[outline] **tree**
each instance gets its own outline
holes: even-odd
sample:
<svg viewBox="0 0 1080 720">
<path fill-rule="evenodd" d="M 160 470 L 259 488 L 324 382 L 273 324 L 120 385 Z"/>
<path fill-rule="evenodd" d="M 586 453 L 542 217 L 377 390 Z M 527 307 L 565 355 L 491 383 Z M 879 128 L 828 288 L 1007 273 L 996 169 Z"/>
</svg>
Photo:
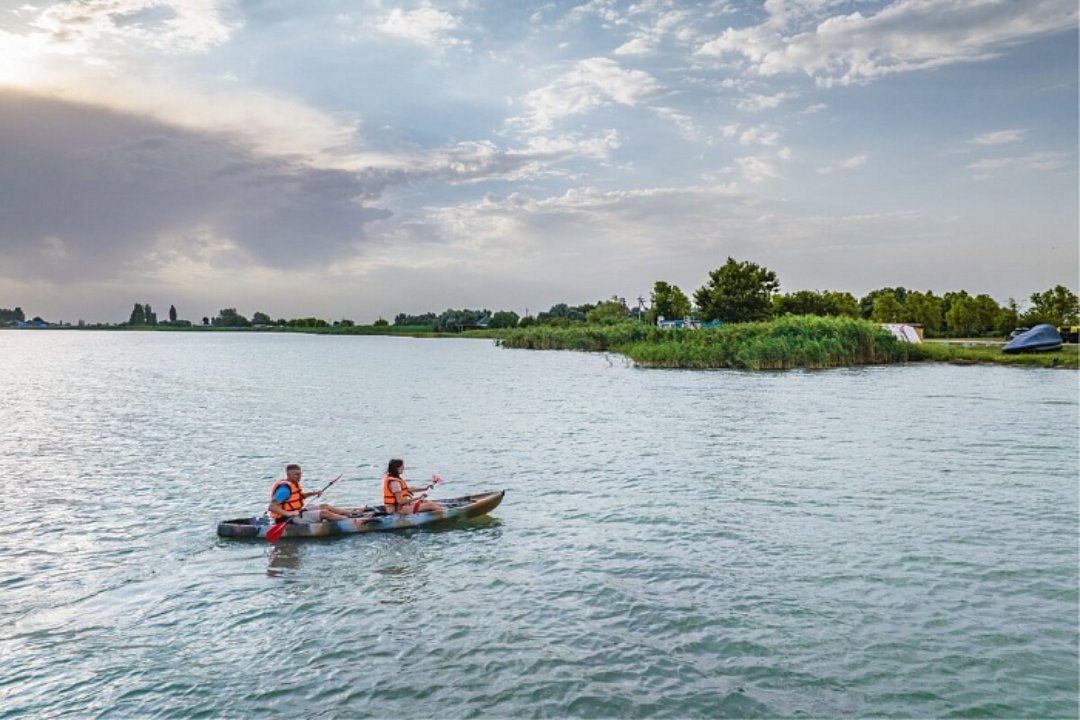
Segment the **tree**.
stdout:
<svg viewBox="0 0 1080 720">
<path fill-rule="evenodd" d="M 595 306 L 585 305 L 572 307 L 564 303 L 559 303 L 554 305 L 546 312 L 542 312 L 537 315 L 537 324 L 559 325 L 563 325 L 575 322 L 584 322 L 586 318 L 586 313 Z"/>
<path fill-rule="evenodd" d="M 269 325 L 273 324 L 273 320 L 268 314 L 257 311 L 253 315 L 251 321 L 252 325 Z"/>
<path fill-rule="evenodd" d="M 996 329 L 1001 333 L 1007 334 L 1020 325 L 1020 316 L 1018 304 L 1014 298 L 1010 297 L 1005 307 L 999 312 L 996 324 Z"/>
<path fill-rule="evenodd" d="M 944 323 L 944 304 L 942 298 L 938 297 L 931 291 L 924 293 L 916 291 L 909 291 L 906 295 L 901 315 L 901 322 L 921 324 L 927 333 L 937 333 L 942 330 Z"/>
<path fill-rule="evenodd" d="M 894 296 L 901 305 L 906 301 L 907 290 L 903 287 L 884 287 L 870 292 L 859 300 L 860 312 L 862 317 L 868 319 L 871 317 L 873 310 L 873 304 L 877 297 L 883 294 L 890 294 Z"/>
<path fill-rule="evenodd" d="M 801 290 L 785 295 L 778 295 L 774 298 L 773 307 L 774 314 L 779 316 L 784 314 L 799 315 L 839 316 L 859 317 L 860 312 L 859 305 L 854 296 L 847 292 L 831 291 L 819 291 Z"/>
<path fill-rule="evenodd" d="M 149 303 L 144 304 L 144 309 L 145 323 L 148 325 L 157 325 L 157 318 L 156 313 L 153 312 L 151 307 Z"/>
<path fill-rule="evenodd" d="M 141 326 L 147 324 L 146 321 L 145 310 L 142 304 L 138 303 L 135 303 L 128 322 L 129 325 L 137 325 Z"/>
<path fill-rule="evenodd" d="M 488 327 L 492 329 L 513 328 L 517 326 L 520 319 L 516 312 L 510 311 L 498 311 L 493 314 L 489 322 Z"/>
<path fill-rule="evenodd" d="M 660 317 L 670 320 L 687 318 L 692 310 L 690 300 L 679 287 L 663 281 L 655 281 L 651 296 L 651 306 L 646 316 L 647 321 L 651 324 L 655 324 Z"/>
<path fill-rule="evenodd" d="M 992 332 L 998 324 L 1002 309 L 989 295 L 981 294 L 973 298 L 965 290 L 957 293 L 947 293 L 949 304 L 945 316 L 945 321 L 950 334 L 960 337 L 976 337 Z"/>
<path fill-rule="evenodd" d="M 481 321 L 490 317 L 491 313 L 487 310 L 476 310 L 464 309 L 460 310 L 448 309 L 438 316 L 435 326 L 436 330 L 442 332 L 460 332 L 464 330 L 477 327 Z"/>
<path fill-rule="evenodd" d="M 177 323 L 177 313 L 175 305 L 170 305 L 169 312 L 169 323 Z"/>
<path fill-rule="evenodd" d="M 211 321 L 214 326 L 223 327 L 248 327 L 250 323 L 245 316 L 239 314 L 235 308 L 226 308 L 219 311 L 218 315 Z"/>
<path fill-rule="evenodd" d="M 1080 302 L 1077 295 L 1063 285 L 1058 285 L 1042 293 L 1033 293 L 1030 298 L 1033 307 L 1023 315 L 1023 323 L 1029 326 L 1042 323 L 1047 323 L 1057 326 L 1078 324 L 1078 315 L 1080 315 Z"/>
<path fill-rule="evenodd" d="M 406 325 L 411 326 L 435 326 L 438 316 L 434 313 L 425 313 L 421 315 L 410 315 L 403 313 L 399 313 L 395 317 L 393 325 L 400 326 Z"/>
<path fill-rule="evenodd" d="M 771 315 L 772 295 L 781 287 L 776 274 L 764 267 L 748 261 L 739 262 L 728 256 L 727 262 L 721 267 L 710 272 L 708 282 L 694 293 L 694 300 L 704 320 L 709 321 L 718 319 L 727 323 L 765 320 Z"/>
<path fill-rule="evenodd" d="M 620 322 L 629 318 L 630 313 L 624 299 L 613 298 L 611 300 L 599 303 L 593 308 L 586 313 L 586 320 L 591 323 L 608 324 L 614 324 Z"/>
<path fill-rule="evenodd" d="M 202 323 L 205 327 L 206 326 L 210 324 L 210 319 L 207 317 L 205 315 L 202 319 Z"/>
<path fill-rule="evenodd" d="M 294 318 L 286 321 L 286 325 L 290 327 L 314 328 L 329 327 L 330 323 L 323 319 L 314 317 L 307 317 L 305 318 Z"/>
<path fill-rule="evenodd" d="M 894 323 L 899 322 L 904 308 L 895 295 L 888 293 L 883 293 L 876 296 L 873 302 L 870 318 L 873 322 L 890 323 Z"/>
<path fill-rule="evenodd" d="M 380 316 L 373 324 L 374 326 L 379 327 L 388 326 L 389 322 Z"/>
<path fill-rule="evenodd" d="M 20 306 L 13 309 L 0 308 L 0 323 L 25 322 L 25 315 Z"/>
</svg>

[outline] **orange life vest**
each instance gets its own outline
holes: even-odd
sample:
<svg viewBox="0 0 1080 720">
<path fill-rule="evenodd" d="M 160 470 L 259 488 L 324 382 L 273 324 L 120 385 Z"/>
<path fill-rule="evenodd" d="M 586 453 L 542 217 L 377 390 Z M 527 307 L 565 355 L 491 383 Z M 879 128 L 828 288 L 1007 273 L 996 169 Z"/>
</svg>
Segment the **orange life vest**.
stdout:
<svg viewBox="0 0 1080 720">
<path fill-rule="evenodd" d="M 280 504 L 283 509 L 292 512 L 300 510 L 304 506 L 302 491 L 299 484 L 295 484 L 287 479 L 282 479 L 274 483 L 270 491 L 270 500 L 274 503 L 274 496 L 277 490 L 281 485 L 285 485 L 289 487 L 291 493 L 289 498 L 285 502 Z M 276 519 L 280 519 L 283 515 L 277 512 L 270 512 L 270 515 Z"/>
<path fill-rule="evenodd" d="M 404 478 L 394 477 L 387 473 L 383 479 L 383 490 L 384 504 L 388 510 L 394 510 L 397 506 L 397 502 L 394 494 L 390 489 L 389 481 L 398 481 L 401 485 L 401 490 L 407 498 L 412 495 Z"/>
</svg>

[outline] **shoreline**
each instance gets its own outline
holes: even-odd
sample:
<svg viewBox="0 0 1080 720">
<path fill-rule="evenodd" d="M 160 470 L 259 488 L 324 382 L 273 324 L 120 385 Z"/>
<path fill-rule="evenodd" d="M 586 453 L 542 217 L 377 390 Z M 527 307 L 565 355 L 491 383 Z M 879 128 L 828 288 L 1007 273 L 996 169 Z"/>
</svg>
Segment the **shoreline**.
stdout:
<svg viewBox="0 0 1080 720">
<path fill-rule="evenodd" d="M 933 363 L 957 365 L 991 365 L 1036 368 L 1080 370 L 1080 345 L 1066 343 L 1060 351 L 1006 355 L 999 350 L 1005 341 L 988 338 L 934 338 L 912 345 L 900 344 L 903 357 L 859 359 L 846 353 L 839 361 L 750 364 L 729 364 L 692 359 L 669 352 L 667 357 L 656 357 L 656 351 L 666 345 L 671 349 L 671 340 L 684 340 L 689 337 L 678 333 L 701 333 L 701 330 L 673 330 L 657 331 L 650 326 L 632 325 L 631 330 L 648 332 L 649 338 L 620 338 L 625 342 L 585 342 L 571 335 L 584 333 L 595 339 L 610 334 L 617 326 L 574 326 L 566 327 L 536 326 L 527 329 L 467 330 L 460 333 L 439 332 L 414 326 L 289 327 L 285 326 L 225 327 L 199 325 L 173 326 L 160 324 L 155 326 L 102 325 L 29 327 L 0 327 L 0 330 L 25 331 L 179 332 L 186 333 L 272 333 L 347 336 L 389 336 L 438 339 L 443 338 L 482 339 L 494 340 L 501 348 L 542 350 L 574 350 L 588 352 L 610 352 L 621 355 L 642 368 L 707 370 L 714 369 L 818 369 L 864 365 L 887 365 Z M 543 335 L 543 343 L 522 341 L 523 336 L 534 338 Z"/>
</svg>

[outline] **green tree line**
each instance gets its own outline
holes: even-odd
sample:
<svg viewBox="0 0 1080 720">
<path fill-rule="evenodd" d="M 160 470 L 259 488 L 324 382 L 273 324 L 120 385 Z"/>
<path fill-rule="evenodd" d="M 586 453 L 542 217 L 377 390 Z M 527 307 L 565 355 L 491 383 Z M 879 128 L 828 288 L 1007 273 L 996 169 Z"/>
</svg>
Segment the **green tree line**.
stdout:
<svg viewBox="0 0 1080 720">
<path fill-rule="evenodd" d="M 704 285 L 693 292 L 693 300 L 677 286 L 665 281 L 656 281 L 652 289 L 650 308 L 643 318 L 652 324 L 661 318 L 737 323 L 769 320 L 791 315 L 804 315 L 860 318 L 882 323 L 910 323 L 922 325 L 927 335 L 965 337 L 1007 333 L 1016 327 L 1047 323 L 1057 326 L 1077 324 L 1080 307 L 1076 293 L 1061 285 L 1030 295 L 1030 307 L 1022 312 L 1013 298 L 1003 306 L 986 294 L 972 295 L 964 290 L 951 291 L 939 296 L 932 291 L 917 291 L 899 287 L 878 288 L 858 299 L 849 292 L 826 290 L 799 290 L 788 293 L 780 293 L 780 282 L 775 272 L 753 262 L 736 260 L 729 257 L 724 265 L 710 272 Z M 561 303 L 533 318 L 524 318 L 519 325 L 565 325 L 622 321 L 632 315 L 623 302 L 608 301 L 598 304 L 574 306 Z"/>
</svg>

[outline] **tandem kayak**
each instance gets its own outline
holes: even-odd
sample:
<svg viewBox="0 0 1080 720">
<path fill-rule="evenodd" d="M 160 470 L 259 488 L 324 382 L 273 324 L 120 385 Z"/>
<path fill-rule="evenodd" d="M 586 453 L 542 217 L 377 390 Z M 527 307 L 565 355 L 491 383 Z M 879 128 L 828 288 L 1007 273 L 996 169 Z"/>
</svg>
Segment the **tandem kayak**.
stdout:
<svg viewBox="0 0 1080 720">
<path fill-rule="evenodd" d="M 325 537 L 381 531 L 389 531 L 420 527 L 438 523 L 468 519 L 486 514 L 496 508 L 502 500 L 505 490 L 436 501 L 446 506 L 444 511 L 428 511 L 406 515 L 387 513 L 384 506 L 375 506 L 369 511 L 347 520 L 289 524 L 282 536 L 289 538 Z M 217 533 L 220 537 L 253 539 L 265 537 L 268 530 L 275 525 L 273 519 L 265 516 L 227 520 L 218 524 Z"/>
</svg>

